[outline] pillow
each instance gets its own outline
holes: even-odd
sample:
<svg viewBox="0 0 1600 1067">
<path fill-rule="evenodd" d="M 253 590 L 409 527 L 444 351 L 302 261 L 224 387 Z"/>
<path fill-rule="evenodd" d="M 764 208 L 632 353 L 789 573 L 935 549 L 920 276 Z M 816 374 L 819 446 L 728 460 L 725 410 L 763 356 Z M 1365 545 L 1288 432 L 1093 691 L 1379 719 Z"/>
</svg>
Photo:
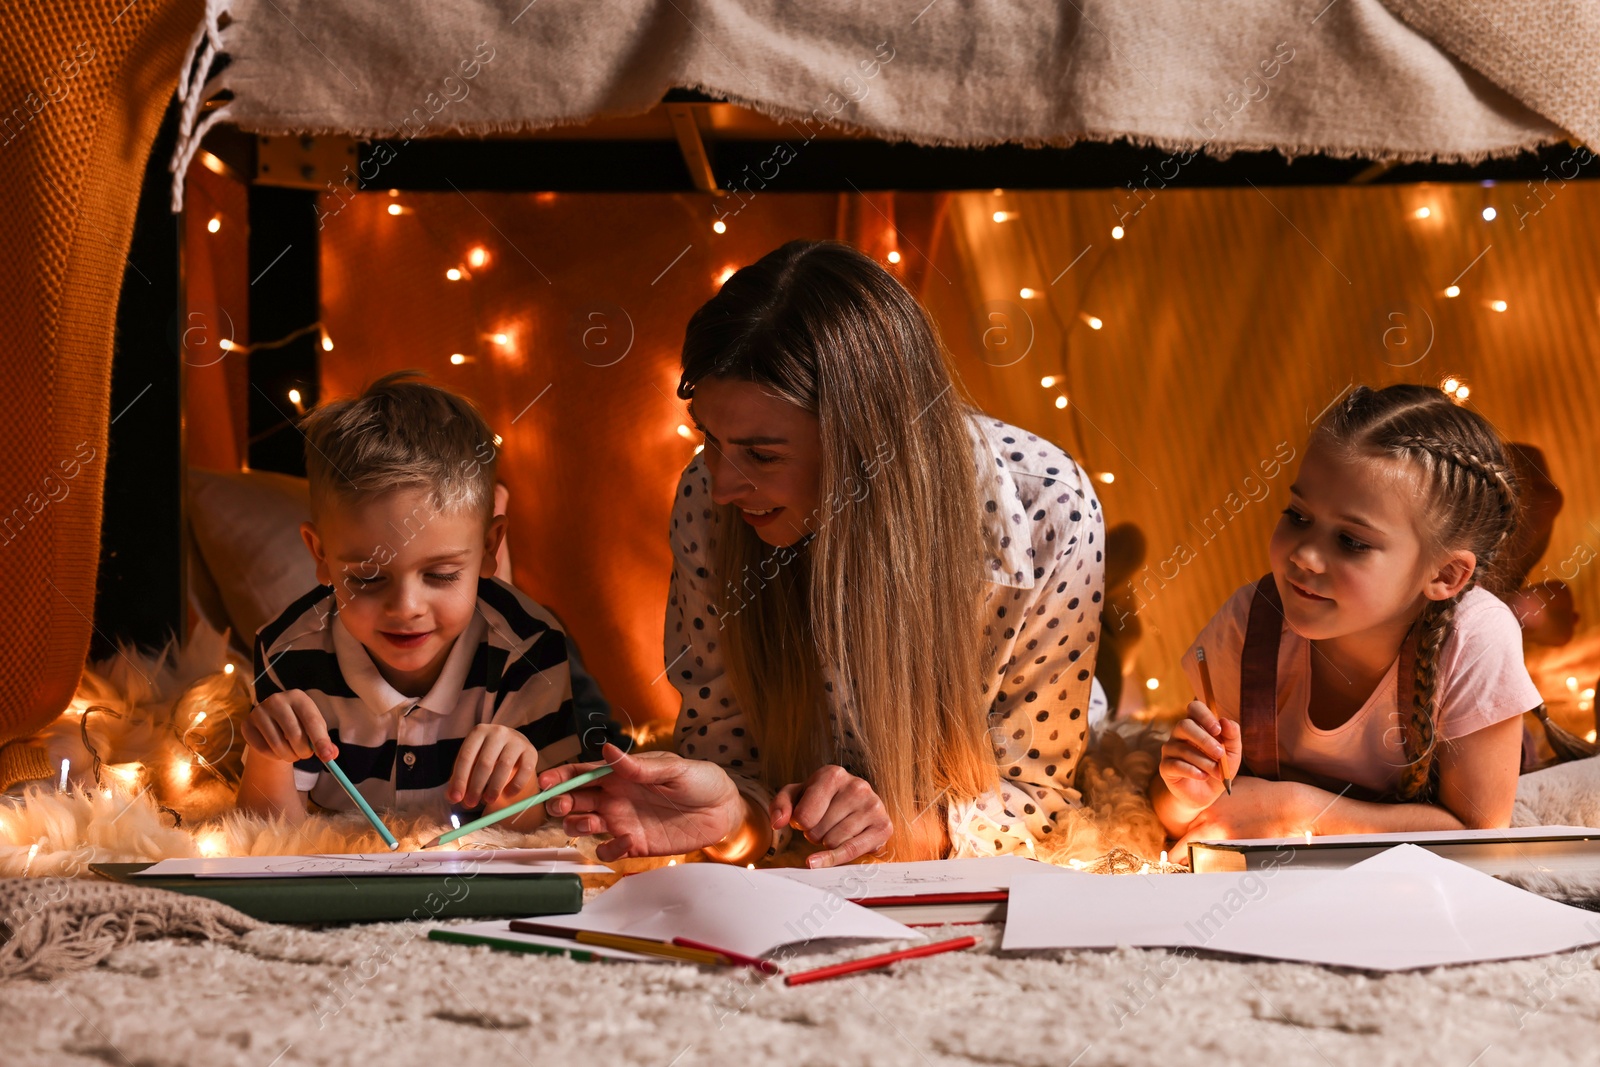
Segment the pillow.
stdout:
<svg viewBox="0 0 1600 1067">
<path fill-rule="evenodd" d="M 192 468 L 188 471 L 189 519 L 195 545 L 211 575 L 236 638 L 246 648 L 253 646 L 255 632 L 317 584 L 315 565 L 300 536 L 299 525 L 310 518 L 307 480 L 279 473 L 250 470 L 223 472 Z"/>
</svg>

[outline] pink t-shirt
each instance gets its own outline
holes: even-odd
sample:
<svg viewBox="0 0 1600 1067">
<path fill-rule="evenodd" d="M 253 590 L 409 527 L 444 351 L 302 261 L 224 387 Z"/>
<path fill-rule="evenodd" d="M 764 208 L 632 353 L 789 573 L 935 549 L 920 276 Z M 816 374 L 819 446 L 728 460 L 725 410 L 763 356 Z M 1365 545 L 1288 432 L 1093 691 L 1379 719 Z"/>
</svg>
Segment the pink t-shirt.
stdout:
<svg viewBox="0 0 1600 1067">
<path fill-rule="evenodd" d="M 1392 790 L 1406 764 L 1397 688 L 1398 657 L 1358 711 L 1345 723 L 1331 731 L 1316 727 L 1309 718 L 1312 645 L 1284 623 L 1278 651 L 1277 695 L 1279 756 L 1281 764 L 1383 793 Z M 1487 590 L 1475 587 L 1464 595 L 1456 610 L 1453 628 L 1443 647 L 1436 699 L 1439 741 L 1456 739 L 1533 709 L 1543 701 L 1524 664 L 1520 626 L 1509 607 Z M 1219 714 L 1239 720 L 1241 651 L 1255 586 L 1253 582 L 1236 591 L 1202 631 L 1181 661 L 1196 695 L 1202 692 L 1194 651 L 1197 645 L 1205 648 Z"/>
</svg>

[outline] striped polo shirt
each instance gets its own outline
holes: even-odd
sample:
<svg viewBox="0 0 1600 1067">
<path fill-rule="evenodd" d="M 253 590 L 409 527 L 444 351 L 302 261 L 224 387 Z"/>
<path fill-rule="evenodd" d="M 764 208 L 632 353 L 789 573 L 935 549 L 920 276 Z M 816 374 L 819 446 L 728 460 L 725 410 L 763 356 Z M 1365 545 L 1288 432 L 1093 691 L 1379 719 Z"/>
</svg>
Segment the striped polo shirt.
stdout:
<svg viewBox="0 0 1600 1067">
<path fill-rule="evenodd" d="M 479 580 L 475 614 L 452 648 L 436 682 L 423 698 L 404 697 L 383 677 L 369 653 L 340 621 L 332 586 L 318 586 L 258 632 L 255 649 L 254 698 L 257 703 L 278 692 L 300 689 L 310 696 L 324 716 L 340 767 L 374 808 L 426 809 L 441 816 L 451 810 L 445 791 L 465 738 L 477 724 L 492 723 L 517 729 L 539 750 L 538 770 L 577 760 L 598 758 L 599 747 L 608 740 L 628 748 L 626 738 L 613 723 L 603 700 L 575 706 L 567 639 L 553 615 L 506 582 L 486 577 Z M 324 809 L 353 810 L 356 806 L 319 760 L 312 758 L 294 763 L 294 785 Z"/>
</svg>

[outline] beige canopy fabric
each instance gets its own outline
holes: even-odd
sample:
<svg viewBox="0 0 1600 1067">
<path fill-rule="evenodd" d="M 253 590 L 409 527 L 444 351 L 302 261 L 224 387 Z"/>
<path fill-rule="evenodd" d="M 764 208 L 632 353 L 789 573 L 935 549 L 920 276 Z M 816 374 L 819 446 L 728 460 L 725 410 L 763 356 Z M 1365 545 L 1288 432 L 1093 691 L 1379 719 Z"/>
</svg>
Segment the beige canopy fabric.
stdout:
<svg viewBox="0 0 1600 1067">
<path fill-rule="evenodd" d="M 674 86 L 694 88 L 787 121 L 801 142 L 826 125 L 930 145 L 1051 144 L 1122 139 L 1181 153 L 1272 149 L 1389 161 L 1477 161 L 1600 130 L 1600 64 L 1594 63 L 1597 16 L 1579 0 L 1543 3 L 1489 0 L 1463 8 L 1456 0 L 1220 0 L 1180 5 L 1160 0 L 901 0 L 872 4 L 845 0 L 453 0 L 449 4 L 397 5 L 381 0 L 210 0 L 183 89 L 187 134 L 174 162 L 179 176 L 207 126 L 224 120 L 258 133 L 335 133 L 378 138 L 522 132 L 647 110 Z M 197 122 L 202 102 L 227 90 L 233 98 Z M 215 77 L 208 74 L 224 54 L 232 59 Z"/>
</svg>

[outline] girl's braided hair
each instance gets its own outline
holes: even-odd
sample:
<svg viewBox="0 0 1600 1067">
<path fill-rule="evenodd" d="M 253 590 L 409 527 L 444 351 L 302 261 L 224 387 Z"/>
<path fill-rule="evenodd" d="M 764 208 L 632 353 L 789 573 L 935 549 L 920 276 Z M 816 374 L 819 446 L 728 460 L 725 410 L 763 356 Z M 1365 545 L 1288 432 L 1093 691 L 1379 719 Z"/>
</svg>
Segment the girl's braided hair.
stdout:
<svg viewBox="0 0 1600 1067">
<path fill-rule="evenodd" d="M 1475 572 L 1460 593 L 1448 600 L 1428 602 L 1413 627 L 1417 637 L 1413 705 L 1404 725 L 1404 746 L 1408 761 L 1396 792 L 1401 800 L 1425 799 L 1433 793 L 1437 677 L 1441 652 L 1452 628 L 1456 607 L 1467 590 L 1478 584 L 1505 596 L 1502 555 L 1518 523 L 1518 494 L 1514 471 L 1502 439 L 1485 418 L 1457 404 L 1438 388 L 1405 384 L 1374 390 L 1360 385 L 1324 416 L 1315 433 L 1324 440 L 1353 452 L 1401 458 L 1416 464 L 1421 473 L 1423 499 L 1436 550 L 1470 550 L 1476 558 Z"/>
</svg>

